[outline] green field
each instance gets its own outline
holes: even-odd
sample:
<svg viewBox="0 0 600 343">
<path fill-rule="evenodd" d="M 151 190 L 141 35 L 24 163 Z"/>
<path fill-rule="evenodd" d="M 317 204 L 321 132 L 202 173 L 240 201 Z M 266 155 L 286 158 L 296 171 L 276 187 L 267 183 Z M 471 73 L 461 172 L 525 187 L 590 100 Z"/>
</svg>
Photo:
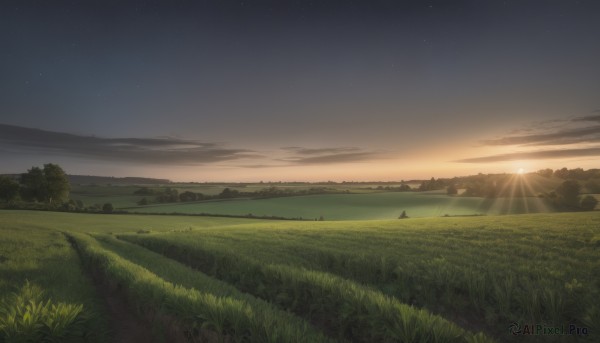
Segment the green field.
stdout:
<svg viewBox="0 0 600 343">
<path fill-rule="evenodd" d="M 123 297 L 137 320 L 152 323 L 154 337 L 159 341 L 202 339 L 210 341 L 295 342 L 343 341 L 364 342 L 511 342 L 516 338 L 508 333 L 510 323 L 573 327 L 586 330 L 587 335 L 534 335 L 517 337 L 528 342 L 597 342 L 600 310 L 596 301 L 600 295 L 600 216 L 597 212 L 445 218 L 411 218 L 404 220 L 375 221 L 303 222 L 201 217 L 79 214 L 24 211 L 0 211 L 0 298 L 9 300 L 11 292 L 18 293 L 26 281 L 43 288 L 52 302 L 84 306 L 71 328 L 75 333 L 86 332 L 85 341 L 96 342 L 116 333 L 109 312 L 101 299 L 107 295 L 97 289 L 106 289 Z M 6 329 L 5 312 L 0 311 L 0 336 Z"/>
<path fill-rule="evenodd" d="M 410 217 L 437 217 L 447 215 L 453 216 L 460 215 L 485 215 L 551 212 L 551 208 L 545 199 L 532 197 L 504 198 L 487 199 L 478 197 L 447 196 L 441 192 L 382 192 L 367 194 L 345 194 L 315 195 L 262 199 L 239 199 L 203 202 L 152 205 L 127 209 L 128 211 L 144 213 L 176 213 L 195 214 L 202 213 L 235 215 L 276 216 L 292 218 L 314 219 L 322 216 L 327 220 L 357 220 L 390 219 L 397 218 L 404 209 Z"/>
</svg>

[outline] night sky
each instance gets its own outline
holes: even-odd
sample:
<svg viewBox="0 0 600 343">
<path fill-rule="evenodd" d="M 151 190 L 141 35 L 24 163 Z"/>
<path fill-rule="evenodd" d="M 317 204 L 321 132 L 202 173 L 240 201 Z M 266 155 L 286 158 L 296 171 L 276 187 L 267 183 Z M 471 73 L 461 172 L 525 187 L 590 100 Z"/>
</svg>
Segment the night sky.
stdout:
<svg viewBox="0 0 600 343">
<path fill-rule="evenodd" d="M 436 177 L 561 167 L 600 168 L 600 1 L 476 1 L 282 1 L 1 1 L 0 11 L 0 173 L 16 173 L 48 162 L 59 163 L 68 173 L 115 176 L 143 176 L 192 181 L 327 180 L 393 180 Z"/>
</svg>

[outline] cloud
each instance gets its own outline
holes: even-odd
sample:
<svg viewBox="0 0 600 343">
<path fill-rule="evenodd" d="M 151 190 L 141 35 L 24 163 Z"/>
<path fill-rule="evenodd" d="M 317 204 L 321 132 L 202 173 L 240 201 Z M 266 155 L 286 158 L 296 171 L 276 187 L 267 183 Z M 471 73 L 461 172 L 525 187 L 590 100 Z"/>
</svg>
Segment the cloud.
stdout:
<svg viewBox="0 0 600 343">
<path fill-rule="evenodd" d="M 533 144 L 538 145 L 548 144 L 553 145 L 557 142 L 555 141 L 565 140 L 566 144 L 571 144 L 600 139 L 600 125 L 596 125 L 596 126 L 576 128 L 538 134 L 514 136 L 510 136 L 494 139 L 481 141 L 483 145 L 493 146 L 506 145 Z"/>
<path fill-rule="evenodd" d="M 11 147 L 18 152 L 32 152 L 81 157 L 112 161 L 121 161 L 156 164 L 195 165 L 257 157 L 261 156 L 252 150 L 242 149 L 226 148 L 214 143 L 207 143 L 190 140 L 170 138 L 107 138 L 91 136 L 86 136 L 8 125 L 0 124 L 0 146 Z"/>
<path fill-rule="evenodd" d="M 314 148 L 292 147 L 284 147 L 283 150 L 290 151 L 298 155 L 308 155 L 308 156 L 312 155 L 333 154 L 341 154 L 358 152 L 362 149 L 354 147 L 347 147 L 325 148 Z"/>
<path fill-rule="evenodd" d="M 293 147 L 286 147 L 282 150 L 292 153 L 293 155 L 279 160 L 298 165 L 327 164 L 362 162 L 382 158 L 381 152 L 365 151 L 356 147 L 313 148 Z"/>
<path fill-rule="evenodd" d="M 600 124 L 600 114 L 538 122 L 521 129 L 513 131 L 508 135 L 499 138 L 484 140 L 480 142 L 483 146 L 514 146 L 519 147 L 525 151 L 462 159 L 454 162 L 469 163 L 482 163 L 514 160 L 539 159 L 600 156 Z M 524 150 L 543 146 L 552 147 L 556 149 L 538 150 Z M 594 113 L 600 113 L 600 110 L 595 110 Z"/>
<path fill-rule="evenodd" d="M 589 116 L 579 117 L 573 119 L 572 121 L 577 122 L 585 122 L 589 121 L 596 122 L 600 122 L 600 115 L 593 115 Z M 596 110 L 593 112 L 600 112 L 600 110 Z"/>
<path fill-rule="evenodd" d="M 524 152 L 502 154 L 457 160 L 454 162 L 467 163 L 484 163 L 505 161 L 518 160 L 543 159 L 565 158 L 580 157 L 600 156 L 600 147 L 594 148 L 569 149 L 555 150 L 547 150 Z"/>
</svg>

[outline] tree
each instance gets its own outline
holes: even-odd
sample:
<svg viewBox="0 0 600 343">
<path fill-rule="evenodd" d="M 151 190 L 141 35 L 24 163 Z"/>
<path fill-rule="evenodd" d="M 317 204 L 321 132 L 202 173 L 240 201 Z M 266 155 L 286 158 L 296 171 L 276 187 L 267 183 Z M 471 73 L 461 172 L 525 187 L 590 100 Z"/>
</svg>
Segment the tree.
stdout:
<svg viewBox="0 0 600 343">
<path fill-rule="evenodd" d="M 447 195 L 456 195 L 458 191 L 457 190 L 456 186 L 453 184 L 452 184 L 447 187 Z"/>
<path fill-rule="evenodd" d="M 5 176 L 0 176 L 0 200 L 9 201 L 14 200 L 18 196 L 20 187 L 18 182 L 16 182 L 13 178 Z"/>
<path fill-rule="evenodd" d="M 543 177 L 549 178 L 552 177 L 554 171 L 552 169 L 548 168 L 544 169 L 542 169 L 537 172 L 537 174 Z"/>
<path fill-rule="evenodd" d="M 582 200 L 580 204 L 581 209 L 585 210 L 586 211 L 590 211 L 594 210 L 597 204 L 598 204 L 598 200 L 594 197 L 590 195 L 586 195 Z"/>
<path fill-rule="evenodd" d="M 567 180 L 562 183 L 556 190 L 558 205 L 573 208 L 579 208 L 579 192 L 581 187 L 577 181 L 571 180 Z"/>
<path fill-rule="evenodd" d="M 590 193 L 600 193 L 600 183 L 594 180 L 589 180 L 585 185 L 585 186 Z"/>
<path fill-rule="evenodd" d="M 408 218 L 408 217 L 405 210 L 404 209 L 399 217 L 399 219 L 404 219 Z"/>
<path fill-rule="evenodd" d="M 45 200 L 47 196 L 47 190 L 46 181 L 43 170 L 38 167 L 33 167 L 26 172 L 28 173 L 21 174 L 20 180 L 21 186 L 21 196 L 24 200 L 29 201 L 37 201 L 41 202 Z"/>
<path fill-rule="evenodd" d="M 137 202 L 137 204 L 143 206 L 148 204 L 148 201 L 145 197 L 143 198 Z"/>
<path fill-rule="evenodd" d="M 180 201 L 185 202 L 192 201 L 196 201 L 197 199 L 197 194 L 189 191 L 186 191 L 180 194 L 179 193 L 179 197 Z"/>
<path fill-rule="evenodd" d="M 102 206 L 102 210 L 103 212 L 108 214 L 113 212 L 114 209 L 112 204 L 110 203 L 106 203 Z"/>
<path fill-rule="evenodd" d="M 562 169 L 558 169 L 554 171 L 554 176 L 560 178 L 565 179 L 568 177 L 569 173 L 568 169 L 563 167 Z"/>
<path fill-rule="evenodd" d="M 148 188 L 149 187 L 142 187 L 132 193 L 135 195 L 153 195 L 154 193 L 154 191 L 153 190 Z"/>
<path fill-rule="evenodd" d="M 405 184 L 401 184 L 399 188 L 398 189 L 398 190 L 403 192 L 406 191 L 411 191 L 411 187 L 409 185 Z"/>
<path fill-rule="evenodd" d="M 27 201 L 33 201 L 46 202 L 50 204 L 64 202 L 68 200 L 70 187 L 67 175 L 61 167 L 55 164 L 48 163 L 44 165 L 43 169 L 34 166 L 25 173 L 21 175 L 20 182 L 22 186 L 21 191 L 22 198 Z"/>
<path fill-rule="evenodd" d="M 43 171 L 46 182 L 46 201 L 51 204 L 54 202 L 59 203 L 63 202 L 68 200 L 69 196 L 70 187 L 67 175 L 61 167 L 55 164 L 48 163 L 44 165 Z"/>
</svg>

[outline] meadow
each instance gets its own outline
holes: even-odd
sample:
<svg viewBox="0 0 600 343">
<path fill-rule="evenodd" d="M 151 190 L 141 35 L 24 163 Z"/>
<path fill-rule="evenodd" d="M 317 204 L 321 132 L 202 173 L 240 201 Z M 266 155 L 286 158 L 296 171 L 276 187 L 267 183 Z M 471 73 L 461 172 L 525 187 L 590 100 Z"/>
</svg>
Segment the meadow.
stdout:
<svg viewBox="0 0 600 343">
<path fill-rule="evenodd" d="M 261 199 L 238 199 L 185 203 L 162 204 L 127 208 L 127 211 L 143 213 L 219 214 L 232 215 L 276 216 L 290 218 L 317 219 L 323 216 L 325 220 L 368 220 L 395 219 L 404 211 L 411 217 L 437 217 L 442 216 L 489 215 L 551 212 L 552 208 L 545 199 L 533 197 L 503 198 L 488 199 L 479 197 L 448 196 L 444 192 L 436 191 L 429 192 L 382 192 L 362 194 L 334 194 L 314 195 Z"/>
<path fill-rule="evenodd" d="M 72 186 L 71 199 L 82 201 L 87 206 L 96 204 L 99 209 L 105 203 L 111 203 L 116 210 L 134 213 L 171 214 L 211 214 L 237 216 L 274 217 L 310 220 L 323 218 L 327 220 L 376 220 L 397 219 L 404 210 L 411 218 L 424 217 L 493 215 L 536 213 L 548 213 L 556 210 L 550 199 L 539 195 L 551 193 L 564 180 L 554 177 L 543 177 L 533 173 L 526 175 L 518 175 L 508 176 L 508 181 L 496 197 L 468 196 L 462 194 L 466 189 L 459 189 L 457 195 L 447 195 L 445 189 L 429 191 L 397 191 L 401 183 L 323 183 L 319 184 L 293 183 L 250 183 L 246 184 L 206 183 L 171 183 L 140 185 L 128 184 L 123 185 L 101 184 L 76 184 Z M 227 188 L 243 193 L 233 198 L 216 198 L 194 201 L 158 203 L 155 198 L 167 189 L 175 190 L 181 194 L 185 192 L 201 193 L 209 197 L 215 197 Z M 284 192 L 284 196 L 260 196 L 260 191 L 275 189 Z M 312 188 L 322 189 L 325 194 L 293 195 Z M 141 187 L 153 193 L 148 195 L 135 194 Z M 406 183 L 414 190 L 419 188 L 419 183 Z M 137 204 L 144 198 L 149 202 L 146 206 Z M 591 194 L 584 187 L 585 194 Z"/>
<path fill-rule="evenodd" d="M 40 323 L 61 322 L 66 330 L 37 329 L 36 334 L 51 337 L 74 333 L 81 341 L 102 342 L 108 337 L 121 337 L 106 297 L 121 299 L 136 322 L 149 323 L 155 341 L 292 342 L 510 342 L 516 338 L 508 331 L 512 322 L 523 328 L 529 324 L 578 329 L 580 334 L 522 335 L 518 338 L 528 342 L 595 342 L 598 338 L 600 311 L 596 300 L 600 294 L 600 215 L 596 212 L 390 220 L 303 222 L 182 216 L 112 215 L 19 211 L 0 211 L 0 297 L 5 305 L 0 314 L 0 336 L 10 342 L 9 308 L 24 310 L 15 303 L 16 299 L 25 302 L 23 294 L 33 294 L 28 285 L 43 289 L 44 298 L 37 303 L 62 304 L 65 314 L 61 316 L 48 308 L 49 315 L 40 317 Z M 11 322 L 22 331 L 33 329 L 16 325 L 18 313 Z M 49 322 L 48 316 L 62 319 Z"/>
</svg>

